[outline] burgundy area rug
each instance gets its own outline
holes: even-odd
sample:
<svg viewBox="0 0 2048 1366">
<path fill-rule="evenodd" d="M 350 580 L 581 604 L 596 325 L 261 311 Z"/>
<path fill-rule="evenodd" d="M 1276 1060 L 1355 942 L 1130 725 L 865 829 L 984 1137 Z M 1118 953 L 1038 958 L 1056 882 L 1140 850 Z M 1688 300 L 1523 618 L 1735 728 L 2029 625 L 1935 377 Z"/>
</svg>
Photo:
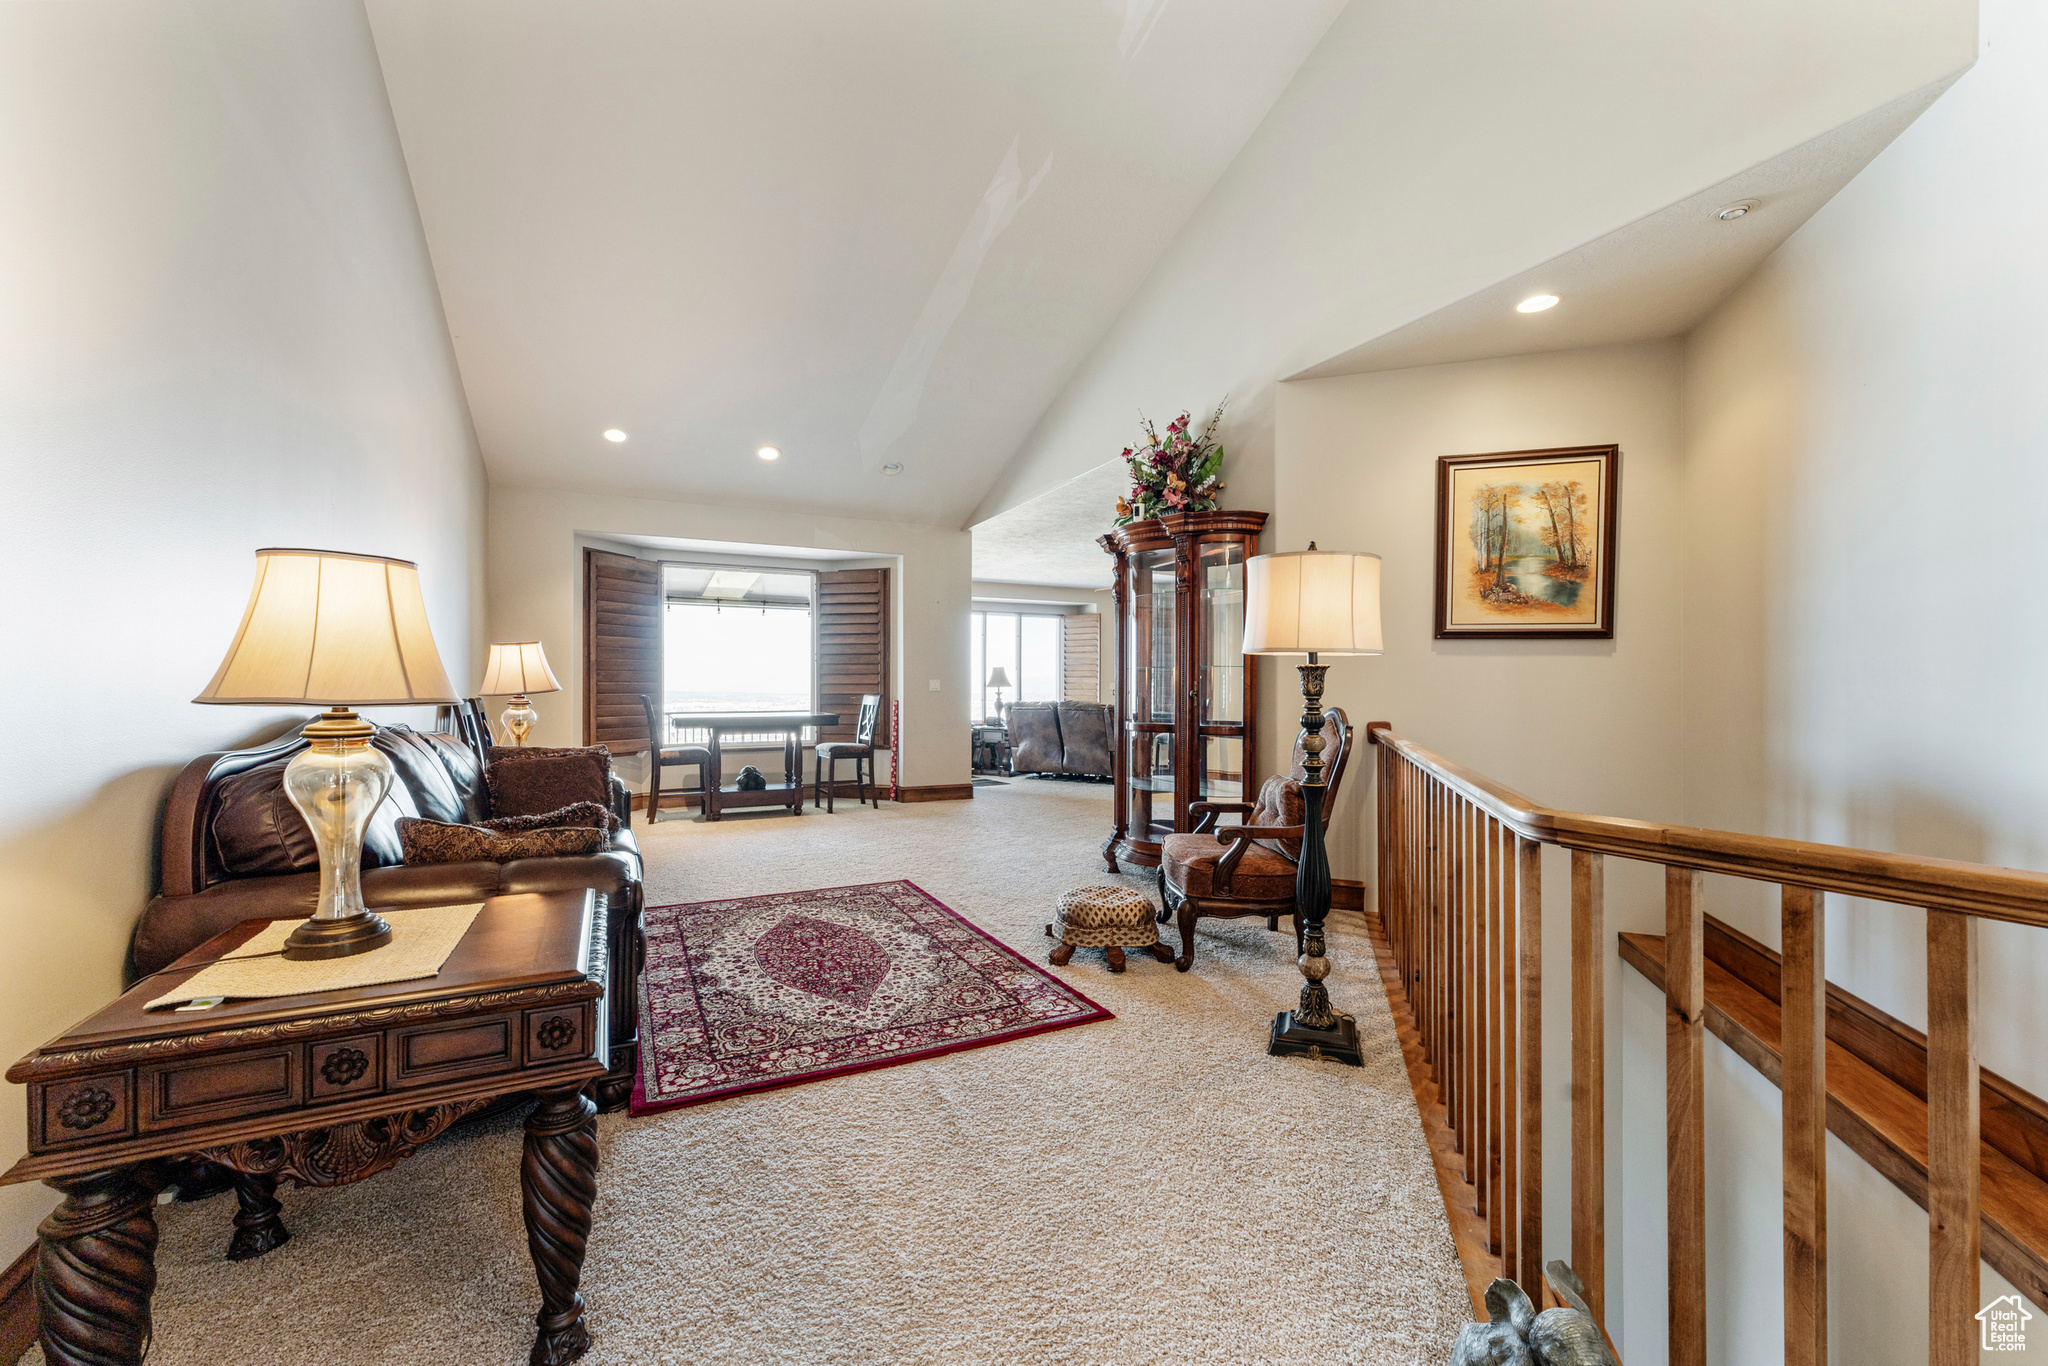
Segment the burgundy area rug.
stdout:
<svg viewBox="0 0 2048 1366">
<path fill-rule="evenodd" d="M 646 909 L 639 1077 L 631 1099 L 632 1113 L 642 1114 L 882 1067 L 1105 1019 L 1112 1014 L 986 934 L 908 880 Z"/>
</svg>

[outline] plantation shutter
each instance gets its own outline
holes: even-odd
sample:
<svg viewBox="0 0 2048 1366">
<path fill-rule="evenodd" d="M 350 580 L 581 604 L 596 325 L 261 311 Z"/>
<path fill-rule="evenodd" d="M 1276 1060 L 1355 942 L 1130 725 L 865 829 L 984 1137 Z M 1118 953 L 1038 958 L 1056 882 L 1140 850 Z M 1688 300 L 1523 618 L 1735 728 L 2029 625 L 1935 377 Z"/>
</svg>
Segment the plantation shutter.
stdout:
<svg viewBox="0 0 2048 1366">
<path fill-rule="evenodd" d="M 890 745 L 888 670 L 888 570 L 882 569 L 818 572 L 815 617 L 818 710 L 839 713 L 841 725 L 819 729 L 820 742 L 853 741 L 862 694 L 876 694 L 884 699 L 873 742 L 880 748 Z"/>
<path fill-rule="evenodd" d="M 1062 700 L 1093 702 L 1099 701 L 1100 655 L 1100 615 L 1093 613 L 1067 615 L 1063 619 L 1063 653 Z"/>
<path fill-rule="evenodd" d="M 658 715 L 662 707 L 662 632 L 661 565 L 657 562 L 587 548 L 585 552 L 584 649 L 584 743 L 605 745 L 613 754 L 642 753 L 648 749 L 647 725 L 640 698 L 643 694 L 653 701 Z"/>
</svg>

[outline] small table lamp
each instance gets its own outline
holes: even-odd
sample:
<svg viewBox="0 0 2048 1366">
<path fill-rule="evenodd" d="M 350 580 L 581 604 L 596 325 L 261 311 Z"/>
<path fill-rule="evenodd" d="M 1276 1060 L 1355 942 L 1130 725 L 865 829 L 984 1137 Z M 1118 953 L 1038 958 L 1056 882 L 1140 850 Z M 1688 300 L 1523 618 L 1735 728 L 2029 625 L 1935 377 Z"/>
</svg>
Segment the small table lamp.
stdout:
<svg viewBox="0 0 2048 1366">
<path fill-rule="evenodd" d="M 997 699 L 995 713 L 989 720 L 992 724 L 1003 723 L 1001 690 L 1013 685 L 1004 667 L 996 666 L 991 671 L 986 684 L 997 690 Z"/>
<path fill-rule="evenodd" d="M 1377 555 L 1319 552 L 1312 541 L 1306 552 L 1254 556 L 1247 563 L 1244 653 L 1270 655 L 1306 654 L 1306 664 L 1299 666 L 1304 702 L 1304 833 L 1297 871 L 1296 903 L 1303 921 L 1303 952 L 1299 961 L 1305 980 L 1297 1009 L 1277 1014 L 1269 1040 L 1269 1055 L 1309 1053 L 1361 1066 L 1363 1062 L 1354 1018 L 1333 1008 L 1323 982 L 1331 970 L 1324 933 L 1331 888 L 1321 809 L 1325 795 L 1322 697 L 1327 666 L 1318 662 L 1318 655 L 1379 655 L 1383 650 L 1379 605 L 1380 559 Z"/>
<path fill-rule="evenodd" d="M 541 642 L 491 644 L 485 676 L 480 691 L 484 696 L 509 695 L 507 709 L 501 714 L 500 721 L 515 746 L 522 747 L 526 737 L 538 718 L 526 694 L 560 692 L 561 686 L 549 667 Z"/>
<path fill-rule="evenodd" d="M 309 747 L 295 756 L 283 774 L 284 791 L 312 830 L 322 875 L 314 915 L 290 935 L 281 953 L 288 959 L 334 958 L 371 950 L 390 940 L 390 925 L 363 906 L 359 874 L 364 831 L 395 778 L 391 762 L 368 743 L 374 729 L 351 710 L 352 706 L 407 706 L 458 701 L 432 639 L 415 565 L 406 561 L 317 550 L 263 549 L 244 619 L 216 675 L 195 703 L 277 705 L 328 704 L 331 709 L 303 728 Z"/>
</svg>

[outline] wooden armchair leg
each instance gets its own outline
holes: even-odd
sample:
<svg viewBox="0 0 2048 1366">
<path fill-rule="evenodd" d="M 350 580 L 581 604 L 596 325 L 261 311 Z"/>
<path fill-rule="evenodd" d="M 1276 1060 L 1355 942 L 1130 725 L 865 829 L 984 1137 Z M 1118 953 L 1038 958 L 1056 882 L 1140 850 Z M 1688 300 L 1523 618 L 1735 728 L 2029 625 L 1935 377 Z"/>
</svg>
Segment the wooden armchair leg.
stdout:
<svg viewBox="0 0 2048 1366">
<path fill-rule="evenodd" d="M 1198 914 L 1192 899 L 1183 898 L 1178 909 L 1177 916 L 1182 943 L 1182 954 L 1174 961 L 1178 971 L 1185 972 L 1191 968 L 1194 960 L 1194 944 L 1195 928 Z"/>
</svg>

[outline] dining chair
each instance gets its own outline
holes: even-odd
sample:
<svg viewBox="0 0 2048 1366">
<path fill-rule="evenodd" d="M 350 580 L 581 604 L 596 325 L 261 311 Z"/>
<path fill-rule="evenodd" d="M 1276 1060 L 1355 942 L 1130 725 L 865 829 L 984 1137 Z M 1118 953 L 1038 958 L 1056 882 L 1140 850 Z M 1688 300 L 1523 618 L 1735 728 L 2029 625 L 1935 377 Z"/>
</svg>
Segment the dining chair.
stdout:
<svg viewBox="0 0 2048 1366">
<path fill-rule="evenodd" d="M 815 809 L 822 802 L 828 814 L 834 811 L 833 800 L 837 782 L 836 770 L 838 761 L 850 758 L 856 762 L 855 782 L 860 801 L 865 805 L 871 792 L 874 768 L 874 737 L 878 722 L 881 696 L 862 695 L 853 741 L 821 743 L 815 749 L 813 805 Z M 874 804 L 879 810 L 879 795 L 874 796 Z"/>
<path fill-rule="evenodd" d="M 646 721 L 650 744 L 648 824 L 652 825 L 658 820 L 665 772 L 668 768 L 696 765 L 698 773 L 697 787 L 680 789 L 686 794 L 693 791 L 700 795 L 700 802 L 705 802 L 712 755 L 707 746 L 663 746 L 660 717 L 648 695 L 639 695 Z"/>
</svg>

